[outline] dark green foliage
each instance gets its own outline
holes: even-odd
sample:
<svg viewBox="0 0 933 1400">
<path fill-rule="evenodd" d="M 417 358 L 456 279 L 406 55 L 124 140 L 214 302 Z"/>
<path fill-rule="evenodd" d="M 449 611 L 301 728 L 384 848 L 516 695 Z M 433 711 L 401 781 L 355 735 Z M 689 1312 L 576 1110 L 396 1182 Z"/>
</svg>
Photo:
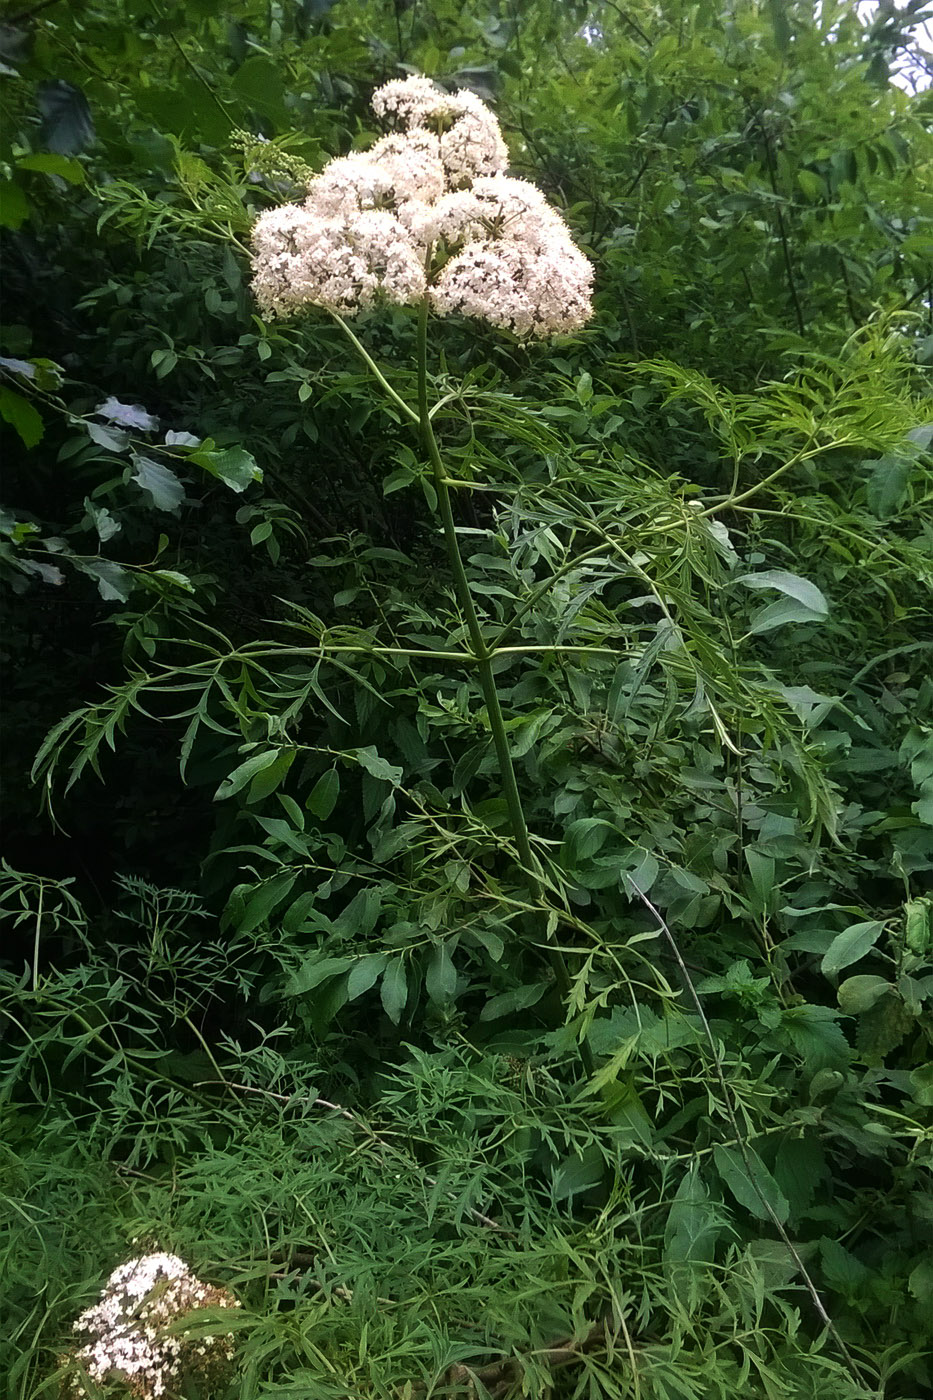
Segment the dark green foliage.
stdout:
<svg viewBox="0 0 933 1400">
<path fill-rule="evenodd" d="M 119 3 L 38 7 L 3 30 L 4 279 L 0 411 L 7 468 L 0 554 L 8 589 L 5 785 L 11 835 L 2 886 L 0 1392 L 11 1400 L 58 1393 L 71 1322 L 133 1251 L 170 1249 L 242 1299 L 234 1395 L 328 1400 L 457 1396 L 918 1400 L 933 1388 L 931 1128 L 933 1124 L 933 557 L 930 393 L 933 103 L 887 82 L 906 14 L 859 22 L 854 5 L 346 4 Z M 248 294 L 248 227 L 258 210 L 293 198 L 305 172 L 371 139 L 370 90 L 407 67 L 474 90 L 497 107 L 517 172 L 542 184 L 596 262 L 597 318 L 580 336 L 535 348 L 453 320 L 432 327 L 430 388 L 471 587 L 497 683 L 541 887 L 529 891 L 503 792 L 484 694 L 435 520 L 436 492 L 414 431 L 331 321 L 263 324 Z M 415 400 L 414 324 L 399 310 L 353 324 L 398 395 Z M 562 996 L 555 946 L 572 983 Z"/>
</svg>

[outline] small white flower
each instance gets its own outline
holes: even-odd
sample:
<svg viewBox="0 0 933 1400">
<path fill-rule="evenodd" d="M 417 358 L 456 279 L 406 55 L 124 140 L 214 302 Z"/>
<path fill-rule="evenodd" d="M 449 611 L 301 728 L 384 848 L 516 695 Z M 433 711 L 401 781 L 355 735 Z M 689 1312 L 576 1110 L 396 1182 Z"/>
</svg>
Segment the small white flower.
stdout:
<svg viewBox="0 0 933 1400">
<path fill-rule="evenodd" d="M 508 155 L 494 114 L 470 92 L 447 93 L 426 78 L 417 76 L 387 83 L 373 94 L 373 109 L 379 116 L 393 118 L 399 130 L 378 140 L 369 152 L 334 159 L 311 183 L 304 206 L 290 205 L 261 214 L 253 230 L 255 296 L 266 315 L 281 315 L 314 305 L 348 316 L 382 298 L 403 305 L 429 298 L 438 314 L 467 314 L 522 335 L 542 337 L 581 327 L 591 317 L 592 268 L 573 243 L 564 220 L 533 184 L 504 175 Z"/>
</svg>

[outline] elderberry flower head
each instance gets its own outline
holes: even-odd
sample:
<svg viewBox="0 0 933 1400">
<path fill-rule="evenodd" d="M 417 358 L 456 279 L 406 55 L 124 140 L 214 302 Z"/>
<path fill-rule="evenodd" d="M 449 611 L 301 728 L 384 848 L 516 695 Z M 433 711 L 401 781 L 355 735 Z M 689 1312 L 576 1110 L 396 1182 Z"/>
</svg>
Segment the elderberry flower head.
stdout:
<svg viewBox="0 0 933 1400">
<path fill-rule="evenodd" d="M 309 181 L 306 201 L 262 213 L 253 230 L 255 296 L 266 315 L 281 315 L 314 305 L 348 316 L 381 300 L 405 305 L 427 299 L 436 313 L 470 315 L 520 336 L 544 337 L 583 326 L 591 315 L 592 268 L 572 240 L 564 220 L 534 185 L 505 175 L 507 152 L 495 117 L 480 99 L 468 92 L 447 93 L 422 76 L 388 82 L 373 95 L 373 110 L 397 128 L 366 151 L 335 159 Z"/>
<path fill-rule="evenodd" d="M 129 1260 L 111 1274 L 97 1304 L 83 1312 L 74 1323 L 74 1330 L 88 1339 L 72 1356 L 82 1370 L 95 1384 L 118 1384 L 132 1400 L 156 1400 L 173 1392 L 182 1374 L 196 1375 L 204 1393 L 227 1380 L 234 1351 L 232 1333 L 199 1339 L 167 1328 L 193 1310 L 208 1307 L 239 1307 L 239 1302 L 227 1291 L 200 1281 L 177 1255 L 154 1253 Z M 72 1400 L 79 1400 L 87 1393 L 79 1377 L 72 1377 L 64 1393 Z"/>
</svg>

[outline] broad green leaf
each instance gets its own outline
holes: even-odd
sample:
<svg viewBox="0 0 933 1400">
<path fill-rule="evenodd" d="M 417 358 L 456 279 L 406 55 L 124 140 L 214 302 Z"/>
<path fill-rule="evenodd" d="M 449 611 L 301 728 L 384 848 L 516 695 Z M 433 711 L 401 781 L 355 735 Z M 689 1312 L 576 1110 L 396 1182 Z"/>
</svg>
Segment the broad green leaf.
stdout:
<svg viewBox="0 0 933 1400">
<path fill-rule="evenodd" d="M 394 786 L 398 786 L 401 782 L 403 772 L 402 768 L 391 765 L 377 753 L 375 747 L 369 746 L 356 750 L 356 756 L 362 768 L 373 777 L 390 783 Z"/>
<path fill-rule="evenodd" d="M 515 1011 L 524 1010 L 536 1004 L 549 988 L 545 981 L 527 984 L 492 997 L 483 1008 L 480 1014 L 480 1021 L 488 1021 L 498 1019 Z"/>
<path fill-rule="evenodd" d="M 85 510 L 93 523 L 101 542 L 105 542 L 121 531 L 122 526 L 120 522 L 114 518 L 106 508 L 96 506 L 87 496 L 84 501 Z"/>
<path fill-rule="evenodd" d="M 407 1001 L 408 989 L 404 956 L 398 955 L 390 961 L 384 973 L 381 986 L 381 999 L 384 1010 L 394 1025 L 399 1023 Z"/>
<path fill-rule="evenodd" d="M 30 216 L 31 209 L 25 193 L 19 185 L 9 180 L 0 180 L 0 226 L 18 230 Z"/>
<path fill-rule="evenodd" d="M 794 598 L 785 598 L 758 611 L 750 621 L 749 634 L 760 634 L 791 623 L 823 622 L 828 614 L 810 609 Z"/>
<path fill-rule="evenodd" d="M 552 1194 L 555 1201 L 565 1200 L 599 1185 L 603 1181 L 606 1171 L 606 1164 L 602 1154 L 596 1144 L 591 1144 L 580 1153 L 567 1157 L 554 1171 L 552 1179 Z"/>
<path fill-rule="evenodd" d="M 319 777 L 307 798 L 304 806 L 315 816 L 322 820 L 328 820 L 335 807 L 340 793 L 340 780 L 338 770 L 335 768 L 327 771 Z"/>
<path fill-rule="evenodd" d="M 384 953 L 375 953 L 359 959 L 348 975 L 347 982 L 347 990 L 348 1000 L 354 1000 L 372 988 L 385 969 L 388 959 L 388 955 Z"/>
<path fill-rule="evenodd" d="M 236 922 L 235 928 L 238 933 L 249 933 L 267 920 L 274 910 L 288 896 L 298 877 L 298 872 L 293 870 L 276 875 L 248 897 L 242 913 Z"/>
<path fill-rule="evenodd" d="M 255 774 L 251 782 L 246 800 L 248 804 L 260 801 L 275 791 L 287 775 L 296 755 L 295 749 L 281 748 L 272 763 Z"/>
<path fill-rule="evenodd" d="M 74 560 L 75 567 L 81 572 L 95 579 L 101 598 L 109 602 L 125 602 L 129 597 L 134 585 L 133 575 L 115 561 L 100 558 L 89 560 Z"/>
<path fill-rule="evenodd" d="M 887 979 L 878 975 L 862 974 L 848 978 L 841 983 L 837 991 L 837 999 L 841 1010 L 848 1015 L 860 1013 L 873 1007 L 882 996 L 894 990 L 892 983 Z"/>
<path fill-rule="evenodd" d="M 290 996 L 302 995 L 317 988 L 324 982 L 345 973 L 357 963 L 358 959 L 352 956 L 326 957 L 313 955 L 296 970 L 286 984 L 284 990 L 285 995 Z"/>
<path fill-rule="evenodd" d="M 828 615 L 829 608 L 825 598 L 820 589 L 811 582 L 784 570 L 773 569 L 739 576 L 734 581 L 752 589 L 774 589 L 793 599 L 809 611 L 824 617 Z"/>
<path fill-rule="evenodd" d="M 746 1144 L 745 1155 L 737 1148 L 716 1143 L 713 1150 L 714 1162 L 722 1180 L 737 1201 L 757 1219 L 771 1221 L 768 1205 L 780 1224 L 785 1224 L 789 1213 L 789 1205 L 770 1172 L 752 1147 Z"/>
<path fill-rule="evenodd" d="M 457 973 L 451 957 L 450 940 L 435 945 L 428 963 L 425 974 L 425 986 L 431 1000 L 438 1006 L 442 1006 L 453 998 L 457 983 Z"/>
<path fill-rule="evenodd" d="M 111 395 L 95 409 L 95 414 L 124 427 L 146 432 L 158 430 L 159 420 L 139 405 L 123 403 Z M 189 436 L 184 434 L 166 434 L 166 443 L 172 437 Z"/>
<path fill-rule="evenodd" d="M 89 420 L 84 425 L 89 436 L 94 443 L 107 451 L 122 453 L 130 446 L 130 436 L 126 431 L 118 427 L 99 423 Z"/>
<path fill-rule="evenodd" d="M 693 1163 L 685 1173 L 672 1200 L 667 1219 L 664 1238 L 664 1256 L 667 1263 L 694 1262 L 713 1262 L 716 1243 L 722 1232 L 724 1224 L 721 1213 L 709 1200 L 709 1193 L 697 1163 Z"/>
<path fill-rule="evenodd" d="M 84 166 L 77 160 L 69 156 L 47 152 L 23 156 L 16 159 L 16 164 L 19 169 L 38 172 L 56 176 L 73 185 L 86 183 L 86 172 Z"/>
<path fill-rule="evenodd" d="M 214 795 L 214 800 L 225 800 L 242 790 L 256 775 L 277 762 L 280 750 L 276 749 L 265 749 L 249 757 L 240 764 L 221 782 Z"/>
<path fill-rule="evenodd" d="M 873 469 L 866 485 L 866 497 L 869 508 L 878 519 L 885 520 L 895 515 L 906 499 L 908 486 L 913 468 L 913 463 L 910 459 L 894 456 L 884 456 L 873 463 Z"/>
<path fill-rule="evenodd" d="M 926 897 L 921 897 L 907 901 L 905 905 L 904 934 L 906 946 L 909 952 L 919 957 L 926 957 L 933 949 L 933 899 Z"/>
<path fill-rule="evenodd" d="M 867 921 L 851 925 L 834 938 L 822 959 L 821 970 L 825 976 L 834 976 L 841 970 L 862 958 L 874 946 L 884 929 L 884 921 Z"/>
<path fill-rule="evenodd" d="M 135 470 L 132 477 L 137 484 L 150 498 L 155 509 L 172 513 L 176 512 L 185 499 L 185 489 L 172 471 L 159 462 L 139 455 L 134 455 Z"/>
<path fill-rule="evenodd" d="M 43 420 L 31 402 L 5 385 L 0 385 L 0 414 L 15 430 L 27 448 L 32 448 L 40 441 L 44 434 Z"/>
<path fill-rule="evenodd" d="M 240 447 L 221 449 L 205 445 L 192 452 L 188 460 L 201 467 L 213 476 L 222 481 L 235 492 L 242 493 L 251 483 L 262 481 L 262 472 L 250 453 Z"/>
</svg>

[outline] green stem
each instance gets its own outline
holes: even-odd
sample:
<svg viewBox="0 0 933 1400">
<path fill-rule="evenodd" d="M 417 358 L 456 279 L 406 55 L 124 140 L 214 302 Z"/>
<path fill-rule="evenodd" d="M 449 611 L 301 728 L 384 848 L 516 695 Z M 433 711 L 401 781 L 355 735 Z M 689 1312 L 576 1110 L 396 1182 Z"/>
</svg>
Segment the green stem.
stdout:
<svg viewBox="0 0 933 1400">
<path fill-rule="evenodd" d="M 532 849 L 492 666 L 493 649 L 487 646 L 476 609 L 460 550 L 446 474 L 429 412 L 427 364 L 427 329 L 428 305 L 426 297 L 419 307 L 417 342 L 418 404 L 422 443 L 431 463 L 447 549 L 459 603 L 465 619 L 485 702 L 516 850 L 532 897 L 537 903 L 542 893 L 541 867 Z M 567 1002 L 573 989 L 563 954 L 549 937 L 551 963 L 562 998 Z M 586 1073 L 592 1075 L 594 1064 L 588 1044 L 584 1039 L 580 1044 L 581 1059 Z"/>
</svg>

